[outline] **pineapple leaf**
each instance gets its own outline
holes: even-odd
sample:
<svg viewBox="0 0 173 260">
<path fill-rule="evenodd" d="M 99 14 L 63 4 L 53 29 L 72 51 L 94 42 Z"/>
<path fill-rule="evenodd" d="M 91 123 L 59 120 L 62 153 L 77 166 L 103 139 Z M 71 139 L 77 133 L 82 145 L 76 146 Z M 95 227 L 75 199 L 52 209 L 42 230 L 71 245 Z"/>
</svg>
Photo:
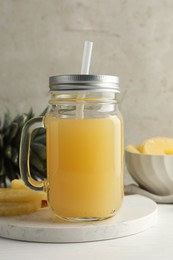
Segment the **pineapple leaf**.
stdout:
<svg viewBox="0 0 173 260">
<path fill-rule="evenodd" d="M 29 120 L 34 117 L 34 114 L 32 108 L 28 113 L 24 113 L 16 116 L 11 120 L 10 112 L 8 111 L 4 114 L 3 121 L 0 121 L 0 187 L 7 187 L 13 179 L 20 178 L 19 161 L 19 149 L 22 129 L 25 123 Z M 45 128 L 40 128 L 33 132 L 31 143 L 30 158 L 30 165 L 32 177 L 36 179 L 43 179 L 46 175 L 46 145 Z M 40 116 L 44 116 L 48 110 L 48 106 L 41 114 Z"/>
<path fill-rule="evenodd" d="M 31 145 L 31 153 L 33 152 L 37 154 L 37 155 L 40 159 L 41 160 L 46 160 L 46 149 L 45 145 L 44 145 L 40 143 L 33 142 Z"/>
<path fill-rule="evenodd" d="M 36 135 L 33 140 L 34 143 L 40 143 L 46 145 L 46 138 L 45 133 L 41 135 Z"/>
<path fill-rule="evenodd" d="M 36 153 L 32 151 L 32 152 L 30 156 L 30 164 L 35 167 L 38 171 L 44 172 L 46 169 L 45 164 L 43 164 L 42 160 L 40 158 Z"/>
<path fill-rule="evenodd" d="M 8 110 L 6 113 L 5 111 L 3 125 L 3 129 L 7 129 L 9 127 L 11 120 L 10 112 Z"/>
<path fill-rule="evenodd" d="M 8 141 L 10 142 L 16 135 L 18 130 L 18 124 L 16 122 L 12 122 L 12 123 L 9 129 L 10 129 L 9 133 L 9 137 Z"/>
<path fill-rule="evenodd" d="M 40 116 L 44 116 L 48 111 L 49 110 L 49 106 L 47 106 L 40 115 Z"/>
<path fill-rule="evenodd" d="M 3 176 L 4 174 L 4 161 L 2 157 L 0 157 L 0 176 Z"/>
<path fill-rule="evenodd" d="M 3 133 L 0 133 L 0 149 L 2 149 L 3 145 Z"/>
</svg>

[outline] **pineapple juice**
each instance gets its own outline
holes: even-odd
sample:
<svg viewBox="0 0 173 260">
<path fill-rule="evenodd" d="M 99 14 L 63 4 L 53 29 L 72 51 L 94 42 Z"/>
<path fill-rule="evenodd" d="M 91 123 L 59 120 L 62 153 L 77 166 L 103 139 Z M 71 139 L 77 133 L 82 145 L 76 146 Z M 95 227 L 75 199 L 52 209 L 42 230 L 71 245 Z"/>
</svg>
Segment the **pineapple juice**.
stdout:
<svg viewBox="0 0 173 260">
<path fill-rule="evenodd" d="M 67 118 L 61 119 L 55 117 L 50 114 L 46 116 L 45 121 L 47 144 L 47 165 L 48 199 L 50 206 L 57 216 L 69 219 L 78 218 L 106 218 L 114 215 L 121 205 L 123 196 L 122 149 L 122 126 L 121 119 L 117 116 L 111 116 L 107 118 L 77 119 L 71 119 Z"/>
</svg>

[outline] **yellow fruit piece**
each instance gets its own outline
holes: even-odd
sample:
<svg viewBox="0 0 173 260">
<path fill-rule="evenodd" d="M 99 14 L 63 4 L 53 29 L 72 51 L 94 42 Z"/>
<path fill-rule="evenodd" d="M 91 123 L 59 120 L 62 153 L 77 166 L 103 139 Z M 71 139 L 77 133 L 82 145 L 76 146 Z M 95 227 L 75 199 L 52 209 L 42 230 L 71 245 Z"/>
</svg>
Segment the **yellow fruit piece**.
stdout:
<svg viewBox="0 0 173 260">
<path fill-rule="evenodd" d="M 137 147 L 130 145 L 129 145 L 126 147 L 126 151 L 133 153 L 140 153 L 138 149 L 137 148 Z"/>
<path fill-rule="evenodd" d="M 27 189 L 29 188 L 25 185 L 25 184 L 23 180 L 19 179 L 15 179 L 13 180 L 12 180 L 11 184 L 11 188 L 18 189 L 24 189 L 22 188 Z"/>
<path fill-rule="evenodd" d="M 11 184 L 11 188 L 16 189 L 27 189 L 29 193 L 30 191 L 31 193 L 29 194 L 32 194 L 31 197 L 35 196 L 42 200 L 47 200 L 47 196 L 46 192 L 42 191 L 36 191 L 32 190 L 26 186 L 24 182 L 22 182 L 24 181 L 20 179 L 16 179 L 12 181 Z"/>
<path fill-rule="evenodd" d="M 145 141 L 144 142 L 141 147 L 141 152 L 145 154 L 156 154 L 160 155 L 167 154 L 173 154 L 173 139 L 165 137 L 154 137 L 156 138 L 152 138 Z"/>
<path fill-rule="evenodd" d="M 0 202 L 26 202 L 38 200 L 45 200 L 45 194 L 43 192 L 39 192 L 27 189 L 21 189 L 5 188 L 1 188 L 0 191 Z"/>
<path fill-rule="evenodd" d="M 143 145 L 141 144 L 139 145 L 137 145 L 136 148 L 140 153 L 142 153 L 143 147 Z"/>
<path fill-rule="evenodd" d="M 26 202 L 22 203 L 12 202 L 0 202 L 0 216 L 14 216 L 19 215 L 28 214 L 32 213 L 36 211 L 40 208 L 41 208 L 41 201 L 36 200 L 38 201 Z"/>
<path fill-rule="evenodd" d="M 26 186 L 22 180 L 13 180 L 11 183 L 11 187 L 7 188 L 0 188 L 0 216 L 12 216 L 17 215 L 28 214 L 37 211 L 42 206 L 42 202 L 47 200 L 47 196 L 45 192 L 36 191 L 32 190 Z"/>
</svg>

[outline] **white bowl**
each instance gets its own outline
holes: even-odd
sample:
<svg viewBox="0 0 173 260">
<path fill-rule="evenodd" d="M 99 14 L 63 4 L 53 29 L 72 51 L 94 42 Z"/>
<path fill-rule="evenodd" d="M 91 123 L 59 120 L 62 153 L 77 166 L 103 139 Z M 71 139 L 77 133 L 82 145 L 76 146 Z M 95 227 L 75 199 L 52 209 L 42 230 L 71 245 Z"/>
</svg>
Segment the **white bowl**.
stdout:
<svg viewBox="0 0 173 260">
<path fill-rule="evenodd" d="M 173 155 L 157 155 L 139 154 L 126 151 L 125 152 L 125 158 L 126 164 L 128 171 L 132 177 L 139 185 L 139 186 L 152 193 L 159 195 L 172 195 L 173 193 Z"/>
</svg>

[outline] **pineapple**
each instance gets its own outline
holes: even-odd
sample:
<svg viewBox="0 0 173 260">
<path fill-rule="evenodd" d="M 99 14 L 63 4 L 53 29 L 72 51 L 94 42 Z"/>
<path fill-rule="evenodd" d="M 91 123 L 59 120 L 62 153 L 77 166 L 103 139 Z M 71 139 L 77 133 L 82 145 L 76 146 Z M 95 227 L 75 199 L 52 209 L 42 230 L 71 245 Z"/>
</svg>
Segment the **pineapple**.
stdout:
<svg viewBox="0 0 173 260">
<path fill-rule="evenodd" d="M 5 113 L 3 123 L 3 125 L 0 121 L 0 187 L 7 187 L 12 180 L 20 178 L 19 163 L 19 152 L 21 132 L 24 125 L 28 120 L 35 117 L 31 109 L 27 114 L 25 113 L 21 115 L 17 115 L 13 120 L 11 120 L 9 112 Z M 43 179 L 46 174 L 46 146 L 45 129 L 39 128 L 34 131 L 32 137 L 31 145 L 30 162 L 30 166 L 33 179 Z M 44 116 L 48 109 L 46 108 L 41 115 Z"/>
<path fill-rule="evenodd" d="M 173 140 L 172 138 L 164 137 L 155 137 L 144 141 L 142 147 L 142 153 L 147 154 L 160 154 L 158 155 L 165 154 L 169 155 L 173 154 Z"/>
</svg>

